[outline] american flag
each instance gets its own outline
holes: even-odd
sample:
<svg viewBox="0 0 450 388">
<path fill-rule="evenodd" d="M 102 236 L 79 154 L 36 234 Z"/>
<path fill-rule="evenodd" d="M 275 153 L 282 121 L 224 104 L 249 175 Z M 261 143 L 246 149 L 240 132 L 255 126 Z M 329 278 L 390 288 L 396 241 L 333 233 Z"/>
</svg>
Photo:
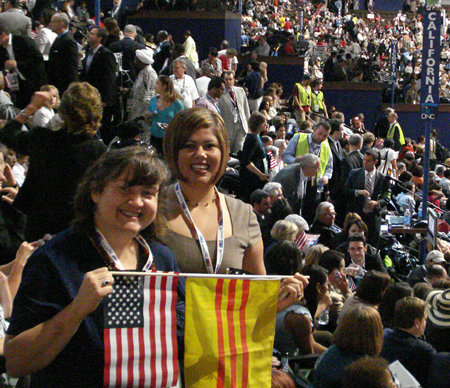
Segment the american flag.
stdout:
<svg viewBox="0 0 450 388">
<path fill-rule="evenodd" d="M 301 250 L 303 249 L 308 240 L 307 237 L 306 233 L 304 231 L 299 235 L 298 235 L 294 242 L 295 245 Z"/>
<path fill-rule="evenodd" d="M 267 152 L 267 156 L 268 154 L 270 158 L 270 170 L 271 170 L 275 169 L 277 164 L 274 156 L 272 152 L 273 151 L 268 150 Z"/>
<path fill-rule="evenodd" d="M 104 387 L 134 387 L 157 388 L 176 386 L 178 379 L 177 346 L 176 337 L 176 324 L 177 276 L 115 276 L 114 290 L 107 300 L 104 316 L 104 336 L 105 354 Z"/>
</svg>

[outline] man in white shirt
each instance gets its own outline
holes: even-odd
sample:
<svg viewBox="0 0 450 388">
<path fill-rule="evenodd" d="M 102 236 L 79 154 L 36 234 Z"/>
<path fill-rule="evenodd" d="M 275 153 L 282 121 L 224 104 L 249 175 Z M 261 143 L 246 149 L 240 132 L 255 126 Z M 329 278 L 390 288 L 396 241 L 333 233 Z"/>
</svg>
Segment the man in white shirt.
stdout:
<svg viewBox="0 0 450 388">
<path fill-rule="evenodd" d="M 196 85 L 194 80 L 190 76 L 185 74 L 186 66 L 186 62 L 182 59 L 176 59 L 173 63 L 173 72 L 174 74 L 170 76 L 174 84 L 174 88 L 181 97 L 181 101 L 185 109 L 194 107 L 196 101 L 199 97 Z"/>
<path fill-rule="evenodd" d="M 43 55 L 44 61 L 48 61 L 49 57 L 50 49 L 57 36 L 57 34 L 50 29 L 49 26 L 52 17 L 56 12 L 52 9 L 49 8 L 44 10 L 42 16 L 44 27 L 39 31 L 34 39 L 34 41 L 39 50 Z"/>
</svg>

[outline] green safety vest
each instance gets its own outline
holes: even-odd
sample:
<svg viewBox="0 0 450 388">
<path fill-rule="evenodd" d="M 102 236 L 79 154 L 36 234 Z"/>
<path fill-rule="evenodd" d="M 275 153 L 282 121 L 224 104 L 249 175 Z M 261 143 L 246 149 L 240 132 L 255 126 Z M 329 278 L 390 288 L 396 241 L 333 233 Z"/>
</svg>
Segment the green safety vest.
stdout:
<svg viewBox="0 0 450 388">
<path fill-rule="evenodd" d="M 321 110 L 323 111 L 325 110 L 324 107 L 323 103 L 324 99 L 324 95 L 322 91 L 320 91 L 316 94 L 313 92 L 311 92 L 311 108 L 313 112 L 320 112 Z"/>
<path fill-rule="evenodd" d="M 394 137 L 395 129 L 398 128 L 399 136 L 399 141 L 402 146 L 405 145 L 405 141 L 404 137 L 403 132 L 399 123 L 397 121 L 389 130 L 387 136 L 387 138 L 394 139 Z"/>
<path fill-rule="evenodd" d="M 319 153 L 320 162 L 320 166 L 319 175 L 324 176 L 331 152 L 331 150 L 328 142 L 325 141 L 321 143 L 320 154 Z M 309 153 L 310 154 L 308 141 L 306 133 L 301 133 L 294 136 L 298 136 L 297 149 L 296 147 L 295 157 Z"/>
<path fill-rule="evenodd" d="M 308 89 L 304 87 L 301 83 L 296 83 L 296 84 L 298 91 L 298 99 L 301 106 L 311 106 L 311 92 L 309 88 Z"/>
</svg>

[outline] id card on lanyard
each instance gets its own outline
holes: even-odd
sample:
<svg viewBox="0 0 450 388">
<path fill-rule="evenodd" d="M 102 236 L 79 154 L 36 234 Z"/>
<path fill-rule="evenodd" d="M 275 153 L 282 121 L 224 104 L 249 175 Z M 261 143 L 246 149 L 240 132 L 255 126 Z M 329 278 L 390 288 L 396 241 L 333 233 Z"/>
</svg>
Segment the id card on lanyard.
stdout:
<svg viewBox="0 0 450 388">
<path fill-rule="evenodd" d="M 239 112 L 238 106 L 236 101 L 232 97 L 230 93 L 229 96 L 231 102 L 233 106 L 233 115 L 234 123 L 238 123 L 240 121 Z M 234 98 L 236 98 L 235 96 Z"/>
<path fill-rule="evenodd" d="M 214 274 L 218 272 L 220 268 L 221 264 L 223 260 L 224 248 L 224 233 L 223 214 L 221 209 L 220 198 L 217 193 L 217 198 L 219 210 L 219 221 L 217 237 L 217 253 L 216 264 L 215 269 L 213 266 L 211 256 L 205 239 L 200 230 L 196 226 L 193 220 L 186 202 L 182 193 L 178 181 L 175 185 L 175 191 L 176 195 L 184 214 L 191 224 L 195 229 L 199 242 L 204 262 L 207 270 L 209 274 Z"/>
<path fill-rule="evenodd" d="M 99 243 L 100 245 L 108 256 L 114 263 L 119 270 L 123 271 L 125 269 L 123 265 L 106 239 L 100 231 L 100 230 L 96 228 L 96 231 L 99 238 Z M 153 256 L 149 246 L 145 240 L 142 236 L 138 235 L 135 237 L 137 241 L 142 247 L 147 254 L 147 261 L 141 271 L 149 271 L 153 263 Z"/>
</svg>

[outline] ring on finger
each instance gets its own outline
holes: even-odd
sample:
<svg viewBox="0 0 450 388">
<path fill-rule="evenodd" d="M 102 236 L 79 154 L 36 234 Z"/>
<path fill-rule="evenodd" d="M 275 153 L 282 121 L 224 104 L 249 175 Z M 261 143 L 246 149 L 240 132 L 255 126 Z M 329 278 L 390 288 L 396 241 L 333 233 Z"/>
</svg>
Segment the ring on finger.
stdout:
<svg viewBox="0 0 450 388">
<path fill-rule="evenodd" d="M 101 286 L 103 287 L 108 285 L 109 283 L 110 285 L 110 280 L 106 278 L 105 277 L 102 281 Z"/>
</svg>

